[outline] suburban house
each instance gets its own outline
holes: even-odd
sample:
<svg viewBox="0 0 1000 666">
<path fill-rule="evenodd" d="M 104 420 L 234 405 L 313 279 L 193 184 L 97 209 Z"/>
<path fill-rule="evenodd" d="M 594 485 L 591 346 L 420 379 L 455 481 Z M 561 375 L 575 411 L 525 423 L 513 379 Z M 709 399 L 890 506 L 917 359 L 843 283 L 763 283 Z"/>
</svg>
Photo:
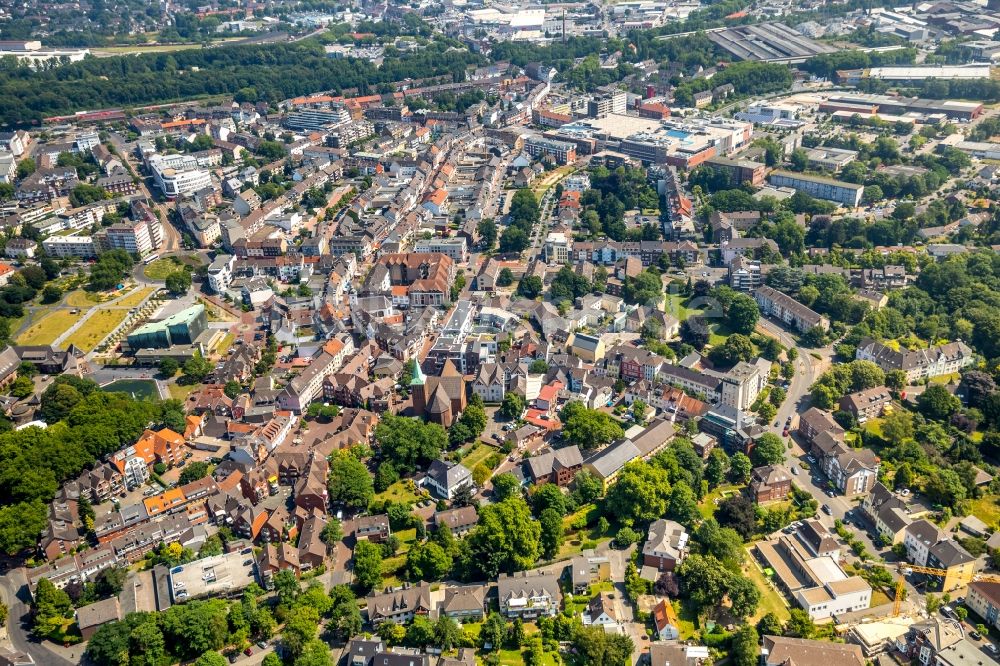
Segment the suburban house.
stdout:
<svg viewBox="0 0 1000 666">
<path fill-rule="evenodd" d="M 648 537 L 642 548 L 643 565 L 655 568 L 660 571 L 673 571 L 683 560 L 687 553 L 688 534 L 680 524 L 674 521 L 659 518 L 650 525 Z"/>
<path fill-rule="evenodd" d="M 450 501 L 462 487 L 474 487 L 472 472 L 461 464 L 438 459 L 432 462 L 429 467 L 423 481 L 424 485 L 439 497 Z"/>
<path fill-rule="evenodd" d="M 972 579 L 977 559 L 969 553 L 958 543 L 932 523 L 926 520 L 918 520 L 907 526 L 904 533 L 903 543 L 907 552 L 907 559 L 915 565 L 947 570 L 942 585 L 942 592 L 949 592 L 965 585 Z"/>
<path fill-rule="evenodd" d="M 356 525 L 354 534 L 356 541 L 366 540 L 377 543 L 382 543 L 390 536 L 391 532 L 388 516 L 385 514 L 372 515 L 359 517 L 356 521 Z"/>
<path fill-rule="evenodd" d="M 676 640 L 679 638 L 679 620 L 676 612 L 668 599 L 661 599 L 659 603 L 653 608 L 653 621 L 659 637 L 661 641 Z"/>
<path fill-rule="evenodd" d="M 762 649 L 763 663 L 767 666 L 788 666 L 792 664 L 804 666 L 834 665 L 839 666 L 863 666 L 867 663 L 860 646 L 847 644 L 807 639 L 770 636 L 764 635 Z"/>
<path fill-rule="evenodd" d="M 750 483 L 747 489 L 751 499 L 758 504 L 762 504 L 786 499 L 791 491 L 791 474 L 787 468 L 782 465 L 769 465 L 753 468 Z"/>
<path fill-rule="evenodd" d="M 510 575 L 501 574 L 497 582 L 498 596 L 501 614 L 511 618 L 533 619 L 544 616 L 554 617 L 559 611 L 561 603 L 561 594 L 558 575 L 542 573 L 536 570 L 516 572 Z"/>
<path fill-rule="evenodd" d="M 583 456 L 578 446 L 573 445 L 556 449 L 537 456 L 530 457 L 525 461 L 527 469 L 534 484 L 553 483 L 561 487 L 567 486 L 583 466 Z"/>
<path fill-rule="evenodd" d="M 470 621 L 475 622 L 480 621 L 484 618 L 486 601 L 485 600 L 487 588 L 483 585 L 467 585 L 463 586 L 448 587 L 445 591 L 444 599 L 437 611 L 460 622 Z"/>
<path fill-rule="evenodd" d="M 885 387 L 874 387 L 849 394 L 843 397 L 839 402 L 840 409 L 853 415 L 859 423 L 864 423 L 870 419 L 881 416 L 885 406 L 892 402 L 891 392 Z"/>
<path fill-rule="evenodd" d="M 871 491 L 864 499 L 861 506 L 863 512 L 875 527 L 877 533 L 893 545 L 903 542 L 906 528 L 912 523 L 906 502 L 891 491 L 881 483 L 877 481 Z"/>
<path fill-rule="evenodd" d="M 447 526 L 454 536 L 463 536 L 472 530 L 476 525 L 478 521 L 478 515 L 474 506 L 465 506 L 436 512 L 432 517 L 432 521 L 436 529 Z"/>
<path fill-rule="evenodd" d="M 377 625 L 383 622 L 392 622 L 396 624 L 404 624 L 409 622 L 418 615 L 427 616 L 432 610 L 430 590 L 430 585 L 422 581 L 417 583 L 379 593 L 374 592 L 368 595 L 367 602 L 368 618 L 371 623 Z"/>
</svg>

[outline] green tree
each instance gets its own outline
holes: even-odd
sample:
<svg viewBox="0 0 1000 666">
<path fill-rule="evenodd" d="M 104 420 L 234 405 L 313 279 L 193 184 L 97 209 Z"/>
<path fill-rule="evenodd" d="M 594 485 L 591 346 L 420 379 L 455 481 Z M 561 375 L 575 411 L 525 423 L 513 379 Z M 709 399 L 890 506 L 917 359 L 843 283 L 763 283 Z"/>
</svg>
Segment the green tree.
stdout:
<svg viewBox="0 0 1000 666">
<path fill-rule="evenodd" d="M 369 591 L 381 583 L 382 571 L 382 550 L 376 545 L 367 541 L 359 541 L 354 548 L 354 577 L 358 587 L 365 591 Z"/>
<path fill-rule="evenodd" d="M 786 448 L 785 444 L 780 437 L 772 433 L 764 433 L 757 440 L 751 453 L 751 458 L 754 463 L 759 466 L 768 465 L 775 465 L 783 463 L 785 459 Z"/>
<path fill-rule="evenodd" d="M 453 563 L 451 555 L 437 543 L 431 541 L 426 543 L 413 546 L 407 554 L 407 569 L 412 580 L 427 580 L 434 581 L 443 579 L 450 571 Z"/>
<path fill-rule="evenodd" d="M 814 622 L 807 612 L 801 609 L 795 608 L 790 611 L 789 620 L 785 623 L 784 634 L 786 636 L 807 639 L 811 638 L 814 634 L 816 629 Z"/>
<path fill-rule="evenodd" d="M 499 650 L 502 646 L 503 640 L 506 634 L 507 621 L 500 614 L 495 611 L 491 611 L 483 623 L 480 632 L 480 643 L 483 648 L 495 651 Z"/>
<path fill-rule="evenodd" d="M 671 487 L 666 471 L 642 461 L 628 463 L 620 474 L 618 480 L 607 493 L 605 507 L 609 514 L 624 519 L 629 519 L 637 523 L 655 520 L 666 513 L 670 497 Z"/>
<path fill-rule="evenodd" d="M 416 419 L 385 414 L 376 428 L 375 436 L 383 456 L 393 461 L 401 472 L 413 472 L 420 466 L 426 465 L 438 457 L 447 444 L 448 438 L 444 429 L 435 423 L 423 423 Z"/>
<path fill-rule="evenodd" d="M 759 637 L 756 629 L 750 625 L 745 625 L 734 634 L 731 647 L 732 660 L 735 666 L 757 666 L 759 659 L 760 652 L 759 643 Z"/>
<path fill-rule="evenodd" d="M 726 314 L 728 324 L 735 333 L 746 335 L 750 335 L 754 330 L 760 314 L 756 301 L 751 297 L 745 294 L 738 294 L 731 303 Z"/>
<path fill-rule="evenodd" d="M 519 282 L 517 290 L 518 295 L 528 299 L 535 299 L 543 292 L 543 284 L 541 278 L 535 275 L 525 275 Z"/>
<path fill-rule="evenodd" d="M 231 399 L 235 399 L 243 392 L 243 388 L 236 380 L 229 380 L 224 386 L 224 394 Z"/>
<path fill-rule="evenodd" d="M 16 170 L 17 179 L 23 179 L 33 174 L 37 168 L 34 160 L 30 158 L 25 158 L 18 162 Z"/>
<path fill-rule="evenodd" d="M 729 366 L 733 365 L 740 361 L 750 361 L 755 355 L 753 344 L 747 336 L 740 334 L 734 334 L 729 336 L 723 344 L 712 349 L 709 355 L 712 361 L 720 365 Z"/>
<path fill-rule="evenodd" d="M 321 538 L 326 545 L 332 548 L 343 539 L 343 531 L 340 521 L 335 518 L 328 518 L 321 532 Z"/>
<path fill-rule="evenodd" d="M 319 625 L 320 617 L 318 612 L 314 607 L 307 605 L 295 605 L 287 614 L 282 635 L 282 641 L 290 656 L 295 659 L 304 654 L 306 647 L 316 636 Z M 367 544 L 364 540 L 361 544 Z"/>
<path fill-rule="evenodd" d="M 736 452 L 730 459 L 730 470 L 729 475 L 731 480 L 737 484 L 745 484 L 749 482 L 750 477 L 753 466 L 750 458 L 741 452 Z"/>
<path fill-rule="evenodd" d="M 31 609 L 33 625 L 33 632 L 40 638 L 46 638 L 51 634 L 62 627 L 66 619 L 72 616 L 72 603 L 69 596 L 65 591 L 55 587 L 48 579 L 42 578 L 37 584 Z"/>
<path fill-rule="evenodd" d="M 301 654 L 295 659 L 294 666 L 332 666 L 332 660 L 329 646 L 323 641 L 318 639 L 311 639 L 302 648 Z"/>
<path fill-rule="evenodd" d="M 783 630 L 782 625 L 780 620 L 773 612 L 769 612 L 758 621 L 756 628 L 759 636 L 781 636 Z"/>
<path fill-rule="evenodd" d="M 180 473 L 178 483 L 182 485 L 196 481 L 205 477 L 209 474 L 210 469 L 208 463 L 203 461 L 194 462 L 188 463 Z"/>
<path fill-rule="evenodd" d="M 563 526 L 562 515 L 553 508 L 547 508 L 541 512 L 539 519 L 539 523 L 541 530 L 540 535 L 540 539 L 542 550 L 542 558 L 548 560 L 553 559 L 558 553 L 564 538 L 564 530 Z"/>
<path fill-rule="evenodd" d="M 961 406 L 959 399 L 950 393 L 945 385 L 938 384 L 929 384 L 922 394 L 917 397 L 917 405 L 921 412 L 930 419 L 946 422 Z"/>
<path fill-rule="evenodd" d="M 180 366 L 177 360 L 171 357 L 163 357 L 159 363 L 159 370 L 162 375 L 167 378 L 172 378 L 177 372 Z"/>
<path fill-rule="evenodd" d="M 509 390 L 505 395 L 498 412 L 502 418 L 513 420 L 521 417 L 525 407 L 525 402 L 523 397 Z"/>
<path fill-rule="evenodd" d="M 486 252 L 490 251 L 496 243 L 497 239 L 497 227 L 493 218 L 483 218 L 477 225 L 477 230 L 480 236 L 483 247 Z"/>
<path fill-rule="evenodd" d="M 366 466 L 354 457 L 346 453 L 341 452 L 331 460 L 328 481 L 328 489 L 331 503 L 340 504 L 351 509 L 362 510 L 368 507 L 374 497 L 373 480 Z"/>
<path fill-rule="evenodd" d="M 194 355 L 184 363 L 183 368 L 184 375 L 193 381 L 198 382 L 204 381 L 214 370 L 212 363 L 205 359 L 199 351 L 195 351 Z"/>
<path fill-rule="evenodd" d="M 565 441 L 577 445 L 582 449 L 592 449 L 608 444 L 624 435 L 622 427 L 609 415 L 601 411 L 587 408 L 580 401 L 572 401 L 567 403 L 560 413 L 560 419 L 563 424 L 562 434 Z"/>
<path fill-rule="evenodd" d="M 538 559 L 540 548 L 540 524 L 533 518 L 526 502 L 517 496 L 503 501 L 485 506 L 481 510 L 478 524 L 467 538 L 471 562 L 487 577 L 492 578 L 501 572 L 512 572 L 528 568 Z"/>
<path fill-rule="evenodd" d="M 194 662 L 194 666 L 227 666 L 227 660 L 219 653 L 214 651 L 210 651 L 203 654 Z"/>
<path fill-rule="evenodd" d="M 521 494 L 521 485 L 519 480 L 511 473 L 505 473 L 495 476 L 492 480 L 494 501 L 501 502 L 511 497 L 519 497 Z"/>
</svg>

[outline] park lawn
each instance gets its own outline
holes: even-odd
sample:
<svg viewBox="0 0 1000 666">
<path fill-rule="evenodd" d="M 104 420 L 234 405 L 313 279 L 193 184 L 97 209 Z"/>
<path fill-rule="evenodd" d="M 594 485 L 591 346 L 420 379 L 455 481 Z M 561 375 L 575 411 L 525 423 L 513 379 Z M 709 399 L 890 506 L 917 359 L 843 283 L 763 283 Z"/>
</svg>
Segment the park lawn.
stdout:
<svg viewBox="0 0 1000 666">
<path fill-rule="evenodd" d="M 144 272 L 147 278 L 157 280 L 164 280 L 170 274 L 182 269 L 185 263 L 175 257 L 168 257 L 153 261 L 152 263 L 145 267 Z"/>
<path fill-rule="evenodd" d="M 199 388 L 199 384 L 186 384 L 182 385 L 175 382 L 170 382 L 167 386 L 170 398 L 180 400 L 185 402 L 187 398 L 195 389 Z"/>
<path fill-rule="evenodd" d="M 202 44 L 181 44 L 171 45 L 147 45 L 125 46 L 118 46 L 95 48 L 91 51 L 96 55 L 115 55 L 130 54 L 153 53 L 163 53 L 177 51 L 198 49 L 202 48 Z"/>
<path fill-rule="evenodd" d="M 960 373 L 953 373 L 949 374 L 941 375 L 930 378 L 931 383 L 940 384 L 944 384 L 946 385 L 958 381 L 961 377 Z"/>
<path fill-rule="evenodd" d="M 726 484 L 717 487 L 711 492 L 705 495 L 699 505 L 699 510 L 703 517 L 707 519 L 713 516 L 717 508 L 715 501 L 716 499 L 721 500 L 732 495 L 737 494 L 741 491 L 741 486 L 730 484 Z"/>
<path fill-rule="evenodd" d="M 489 456 L 498 450 L 481 442 L 477 442 L 463 458 L 461 462 L 463 466 L 470 470 L 472 470 L 479 464 L 485 461 Z"/>
<path fill-rule="evenodd" d="M 864 429 L 870 434 L 883 439 L 883 435 L 881 427 L 881 419 L 875 418 L 867 421 L 864 425 Z"/>
<path fill-rule="evenodd" d="M 115 303 L 116 306 L 129 307 L 129 308 L 138 306 L 146 297 L 154 291 L 154 287 L 144 287 L 133 292 L 122 298 Z"/>
<path fill-rule="evenodd" d="M 784 623 L 790 616 L 789 608 L 786 601 L 776 589 L 767 580 L 752 554 L 747 552 L 748 563 L 744 568 L 744 574 L 755 583 L 761 593 L 761 600 L 758 606 L 757 612 L 750 620 L 755 622 L 768 613 L 774 613 Z"/>
<path fill-rule="evenodd" d="M 50 345 L 62 334 L 83 317 L 83 311 L 72 315 L 70 310 L 60 309 L 47 314 L 29 327 L 17 338 L 17 342 L 22 345 Z"/>
<path fill-rule="evenodd" d="M 497 654 L 502 665 L 507 666 L 524 666 L 525 660 L 520 650 L 500 650 Z M 560 663 L 553 652 L 543 652 L 541 661 L 538 666 L 556 666 Z"/>
<path fill-rule="evenodd" d="M 108 299 L 102 293 L 86 291 L 82 289 L 78 289 L 71 292 L 66 295 L 65 304 L 69 306 L 81 308 L 89 308 Z"/>
<path fill-rule="evenodd" d="M 697 615 L 688 599 L 683 599 L 673 603 L 674 607 L 677 612 L 678 622 L 678 631 L 680 640 L 686 640 L 695 636 L 699 631 L 698 626 L 699 624 Z"/>
<path fill-rule="evenodd" d="M 998 495 L 985 495 L 984 497 L 971 501 L 971 514 L 976 517 L 982 520 L 992 528 L 997 526 L 1000 521 L 1000 505 Z"/>
<path fill-rule="evenodd" d="M 64 346 L 73 344 L 85 351 L 91 351 L 127 317 L 129 311 L 122 309 L 114 309 L 106 310 L 102 309 L 95 312 L 71 335 L 64 340 Z"/>
<path fill-rule="evenodd" d="M 697 310 L 689 309 L 686 304 L 689 299 L 681 294 L 672 294 L 668 293 L 666 296 L 666 312 L 676 317 L 678 321 L 684 322 L 690 315 L 700 312 Z"/>
<path fill-rule="evenodd" d="M 393 484 L 383 492 L 375 495 L 374 501 L 377 502 L 391 501 L 397 503 L 414 504 L 421 498 L 409 487 L 413 483 L 406 480 L 400 480 Z"/>
<path fill-rule="evenodd" d="M 541 199 L 542 196 L 549 187 L 553 186 L 574 171 L 575 167 L 571 165 L 565 165 L 543 175 L 539 182 L 532 186 L 532 190 L 537 198 Z"/>
</svg>

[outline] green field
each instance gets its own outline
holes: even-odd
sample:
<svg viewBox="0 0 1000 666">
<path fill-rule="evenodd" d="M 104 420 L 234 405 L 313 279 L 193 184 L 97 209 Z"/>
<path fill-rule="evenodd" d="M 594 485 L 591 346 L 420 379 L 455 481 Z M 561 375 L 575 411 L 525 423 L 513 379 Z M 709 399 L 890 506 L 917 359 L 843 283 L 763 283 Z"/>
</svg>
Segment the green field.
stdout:
<svg viewBox="0 0 1000 666">
<path fill-rule="evenodd" d="M 751 619 L 754 623 L 771 611 L 783 622 L 790 618 L 789 608 L 785 600 L 767 580 L 752 555 L 748 552 L 748 565 L 743 569 L 747 577 L 755 583 L 761 593 L 761 600 L 756 613 Z"/>
<path fill-rule="evenodd" d="M 168 257 L 155 260 L 144 268 L 144 273 L 147 278 L 154 280 L 165 280 L 168 275 L 184 268 L 184 263 L 175 257 Z"/>
<path fill-rule="evenodd" d="M 981 498 L 971 501 L 971 514 L 987 523 L 991 528 L 996 528 L 1000 522 L 1000 505 L 998 495 L 987 495 Z"/>
<path fill-rule="evenodd" d="M 84 313 L 71 314 L 71 310 L 61 309 L 47 314 L 27 329 L 16 338 L 19 345 L 48 345 L 53 343 L 57 338 L 74 324 L 81 319 Z"/>
<path fill-rule="evenodd" d="M 144 287 L 133 292 L 119 300 L 113 305 L 124 307 L 133 307 L 137 306 L 150 294 L 154 291 L 154 287 Z"/>
<path fill-rule="evenodd" d="M 112 309 L 108 310 L 99 310 L 95 312 L 72 334 L 63 341 L 65 345 L 73 344 L 86 351 L 91 351 L 127 317 L 128 311 L 124 309 Z"/>
<path fill-rule="evenodd" d="M 397 503 L 414 504 L 421 498 L 408 486 L 412 485 L 412 481 L 400 480 L 388 487 L 384 492 L 376 494 L 374 501 L 379 502 L 391 501 Z"/>
</svg>

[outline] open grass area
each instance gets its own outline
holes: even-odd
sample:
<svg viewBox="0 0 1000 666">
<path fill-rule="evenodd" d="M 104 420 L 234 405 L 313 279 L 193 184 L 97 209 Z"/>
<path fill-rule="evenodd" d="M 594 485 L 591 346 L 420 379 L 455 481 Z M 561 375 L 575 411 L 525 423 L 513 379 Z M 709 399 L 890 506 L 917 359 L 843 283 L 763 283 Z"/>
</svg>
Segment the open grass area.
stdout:
<svg viewBox="0 0 1000 666">
<path fill-rule="evenodd" d="M 196 301 L 206 307 L 206 315 L 209 322 L 233 322 L 237 321 L 237 318 L 222 308 L 204 299 L 198 298 Z"/>
<path fill-rule="evenodd" d="M 673 315 L 680 321 L 685 321 L 691 315 L 699 311 L 690 309 L 686 305 L 688 298 L 680 294 L 666 294 L 666 312 Z"/>
<path fill-rule="evenodd" d="M 986 495 L 984 497 L 971 501 L 971 514 L 976 517 L 982 520 L 988 525 L 995 528 L 1000 522 L 1000 498 L 996 495 Z"/>
<path fill-rule="evenodd" d="M 172 382 L 167 385 L 169 396 L 170 398 L 185 401 L 190 394 L 200 386 L 197 384 L 186 384 L 182 385 Z"/>
<path fill-rule="evenodd" d="M 574 171 L 575 167 L 571 165 L 565 165 L 545 174 L 535 183 L 530 188 L 539 199 L 543 195 L 548 188 L 551 187 Z"/>
<path fill-rule="evenodd" d="M 470 470 L 472 470 L 479 464 L 486 460 L 492 453 L 497 452 L 494 448 L 480 442 L 473 446 L 462 460 L 461 464 Z"/>
<path fill-rule="evenodd" d="M 757 586 L 761 593 L 761 600 L 756 613 L 750 620 L 756 622 L 769 612 L 773 613 L 784 623 L 790 616 L 789 608 L 785 600 L 766 578 L 749 551 L 747 557 L 747 564 L 744 568 L 744 573 Z"/>
<path fill-rule="evenodd" d="M 717 487 L 711 492 L 705 495 L 699 505 L 699 511 L 705 519 L 712 517 L 717 507 L 716 500 L 720 501 L 730 496 L 737 494 L 741 491 L 741 486 L 730 484 L 726 484 Z"/>
<path fill-rule="evenodd" d="M 221 356 L 225 354 L 235 341 L 235 336 L 230 333 L 225 333 L 220 339 L 213 349 L 212 352 Z"/>
<path fill-rule="evenodd" d="M 103 293 L 86 291 L 82 289 L 78 289 L 71 292 L 66 295 L 65 304 L 69 306 L 83 308 L 89 308 L 103 302 L 109 299 Z"/>
<path fill-rule="evenodd" d="M 182 44 L 168 45 L 146 45 L 124 46 L 104 47 L 91 49 L 96 56 L 105 55 L 116 55 L 150 53 L 165 53 L 186 50 L 200 49 L 202 44 Z"/>
<path fill-rule="evenodd" d="M 883 436 L 881 425 L 881 419 L 875 418 L 867 421 L 864 425 L 864 429 L 869 433 L 877 437 L 882 438 Z"/>
<path fill-rule="evenodd" d="M 400 480 L 393 484 L 383 492 L 375 495 L 374 501 L 379 502 L 390 501 L 400 503 L 412 504 L 418 501 L 420 498 L 413 488 L 412 481 L 406 480 Z"/>
<path fill-rule="evenodd" d="M 65 346 L 73 344 L 86 351 L 91 351 L 99 343 L 127 317 L 129 311 L 122 309 L 111 309 L 109 310 L 99 310 L 95 312 L 72 334 L 64 340 Z"/>
<path fill-rule="evenodd" d="M 129 308 L 138 306 L 142 301 L 154 291 L 154 287 L 144 287 L 131 293 L 115 303 L 116 306 L 127 307 Z"/>
<path fill-rule="evenodd" d="M 181 260 L 175 257 L 166 257 L 154 261 L 144 268 L 144 273 L 147 278 L 155 280 L 164 280 L 169 275 L 183 268 L 184 264 Z"/>
<path fill-rule="evenodd" d="M 60 309 L 47 314 L 23 332 L 17 339 L 18 344 L 25 345 L 48 345 L 53 343 L 57 338 L 74 324 L 81 319 L 84 313 L 80 312 L 73 314 L 67 309 Z"/>
</svg>

